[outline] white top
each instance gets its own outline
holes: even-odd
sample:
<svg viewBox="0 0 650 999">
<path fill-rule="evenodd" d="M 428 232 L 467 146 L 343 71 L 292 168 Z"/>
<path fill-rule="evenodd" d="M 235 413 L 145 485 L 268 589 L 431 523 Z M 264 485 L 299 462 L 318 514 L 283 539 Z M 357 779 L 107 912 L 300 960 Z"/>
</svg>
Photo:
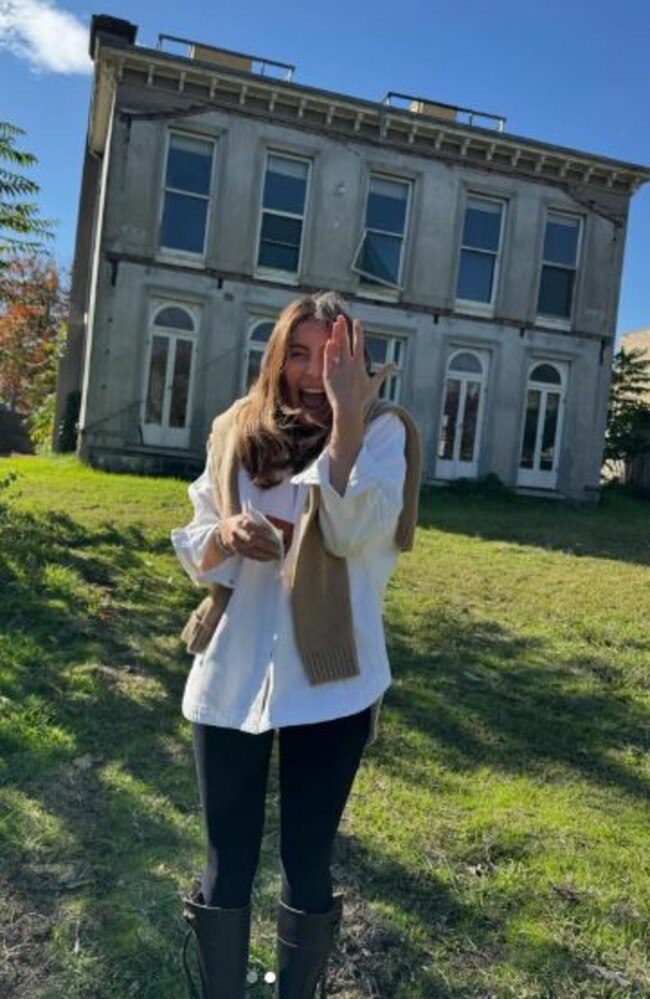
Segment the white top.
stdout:
<svg viewBox="0 0 650 999">
<path fill-rule="evenodd" d="M 277 561 L 263 562 L 235 555 L 207 573 L 199 570 L 204 549 L 219 518 L 214 499 L 209 466 L 188 490 L 196 514 L 189 526 L 172 532 L 172 543 L 187 574 L 197 584 L 216 582 L 234 588 L 232 596 L 207 649 L 195 658 L 186 686 L 181 710 L 189 721 L 259 733 L 285 726 L 318 722 L 357 713 L 377 701 L 390 683 L 390 670 L 386 651 L 381 611 L 385 588 L 398 553 L 393 540 L 401 507 L 405 465 L 405 428 L 395 414 L 387 414 L 371 422 L 342 497 L 329 482 L 329 454 L 326 448 L 311 466 L 267 490 L 255 486 L 244 469 L 239 470 L 240 503 L 296 524 L 306 507 L 309 484 L 318 484 L 321 490 L 320 525 L 327 550 L 346 559 L 349 575 L 352 616 L 360 673 L 357 677 L 311 686 L 295 644 L 288 581 L 296 554 L 297 532 L 282 564 Z"/>
</svg>

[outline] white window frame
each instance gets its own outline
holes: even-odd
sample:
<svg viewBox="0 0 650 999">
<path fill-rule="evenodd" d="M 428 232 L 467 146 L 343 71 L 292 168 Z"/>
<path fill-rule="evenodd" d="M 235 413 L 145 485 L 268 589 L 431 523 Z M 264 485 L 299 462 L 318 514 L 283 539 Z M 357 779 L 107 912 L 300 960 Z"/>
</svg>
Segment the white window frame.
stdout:
<svg viewBox="0 0 650 999">
<path fill-rule="evenodd" d="M 529 362 L 524 394 L 517 464 L 517 486 L 522 487 L 552 489 L 556 489 L 560 453 L 563 436 L 564 415 L 566 404 L 569 370 L 569 361 L 548 357 L 536 357 Z M 542 470 L 535 466 L 539 461 L 541 443 L 548 393 L 559 394 L 558 415 L 556 428 L 553 467 L 549 470 Z M 531 469 L 520 467 L 525 430 L 529 390 L 541 391 L 541 403 L 537 423 L 533 465 Z M 560 377 L 560 383 L 541 382 L 531 378 L 532 372 L 538 367 L 546 364 L 555 369 Z"/>
<path fill-rule="evenodd" d="M 581 215 L 548 207 L 545 214 L 544 225 L 541 248 L 541 260 L 537 285 L 536 304 L 536 312 L 537 320 L 544 325 L 561 329 L 570 329 L 574 313 L 583 238 L 584 226 L 584 219 Z M 563 317 L 552 314 L 547 314 L 539 311 L 539 302 L 544 266 L 565 270 L 570 270 L 574 272 L 574 278 L 570 313 L 568 317 Z M 578 223 L 578 236 L 576 244 L 576 250 L 575 263 L 573 267 L 551 261 L 546 261 L 544 257 L 544 244 L 546 240 L 546 230 L 548 223 L 552 218 L 569 219 Z"/>
<path fill-rule="evenodd" d="M 247 334 L 246 341 L 246 349 L 241 380 L 241 393 L 245 395 L 248 391 L 247 378 L 248 374 L 249 360 L 252 353 L 258 354 L 262 357 L 266 348 L 266 344 L 256 343 L 253 339 L 253 334 L 256 328 L 262 325 L 270 324 L 273 329 L 276 320 L 272 317 L 258 316 L 251 320 Z"/>
<path fill-rule="evenodd" d="M 140 424 L 142 439 L 145 445 L 156 447 L 168 447 L 186 449 L 189 445 L 193 407 L 201 309 L 197 304 L 174 299 L 152 299 L 149 304 L 147 334 L 147 346 L 143 376 L 140 412 Z M 174 343 L 174 361 L 177 339 L 192 340 L 192 352 L 188 383 L 188 392 L 186 412 L 186 425 L 182 428 L 173 428 L 168 426 L 170 402 L 167 386 L 164 390 L 163 409 L 160 425 L 146 423 L 147 395 L 154 336 L 166 337 Z M 188 314 L 193 324 L 193 330 L 181 330 L 170 327 L 156 326 L 156 316 L 168 307 L 180 308 Z M 167 365 L 172 363 L 168 357 Z"/>
<path fill-rule="evenodd" d="M 470 345 L 454 345 L 448 351 L 439 409 L 439 416 L 437 432 L 435 440 L 435 478 L 447 480 L 459 478 L 477 478 L 480 457 L 485 409 L 491 358 L 489 351 Z M 465 413 L 466 387 L 468 382 L 480 382 L 479 404 L 477 414 L 473 456 L 471 461 L 462 460 L 459 456 L 448 459 L 439 457 L 438 453 L 445 412 L 447 385 L 450 379 L 458 380 L 461 384 L 461 392 L 454 433 L 454 452 L 459 451 L 460 439 L 457 435 L 462 422 L 459 417 Z M 477 358 L 481 367 L 481 373 L 451 371 L 451 366 L 455 358 L 464 353 L 470 354 Z"/>
<path fill-rule="evenodd" d="M 364 289 L 380 286 L 393 291 L 402 291 L 404 287 L 403 282 L 403 275 L 406 243 L 409 233 L 413 192 L 413 183 L 411 179 L 372 170 L 369 175 L 366 193 L 362 235 L 354 254 L 351 270 L 360 276 L 363 286 L 363 278 L 367 279 Z M 398 268 L 397 282 L 391 282 L 373 275 L 359 267 L 357 263 L 362 251 L 368 233 L 375 233 L 395 238 L 400 234 L 391 231 L 369 228 L 366 224 L 368 202 L 371 192 L 372 182 L 374 178 L 400 184 L 406 187 L 407 191 L 406 204 L 404 220 L 404 230 L 401 236 L 400 254 Z"/>
<path fill-rule="evenodd" d="M 288 284 L 298 284 L 302 272 L 303 252 L 304 247 L 306 222 L 311 193 L 312 161 L 310 157 L 289 153 L 277 148 L 268 148 L 265 153 L 264 164 L 259 199 L 258 221 L 255 248 L 255 261 L 254 272 L 257 277 L 270 277 Z M 279 211 L 275 209 L 268 209 L 264 207 L 264 191 L 269 160 L 272 156 L 288 160 L 296 161 L 307 165 L 303 214 Z M 297 219 L 301 220 L 301 229 L 297 268 L 295 272 L 282 269 L 269 267 L 258 263 L 260 250 L 264 212 L 286 218 Z"/>
<path fill-rule="evenodd" d="M 163 171 L 156 238 L 157 254 L 159 258 L 178 260 L 193 265 L 202 265 L 205 261 L 211 234 L 212 224 L 212 205 L 215 177 L 217 140 L 212 136 L 185 131 L 174 128 L 169 128 L 166 133 L 163 166 Z M 161 232 L 167 191 L 207 202 L 203 247 L 201 252 L 184 250 L 162 245 L 161 240 Z M 173 136 L 208 143 L 212 148 L 212 158 L 210 176 L 209 191 L 207 195 L 197 194 L 179 189 L 166 187 L 166 181 L 169 153 Z"/>
<path fill-rule="evenodd" d="M 401 398 L 406 358 L 407 345 L 408 341 L 406 337 L 390 332 L 364 327 L 364 337 L 387 341 L 386 357 L 384 363 L 392 363 L 396 364 L 396 369 L 385 381 L 388 393 L 388 400 L 399 404 Z M 399 364 L 395 359 L 395 355 L 399 352 Z M 371 370 L 375 370 L 374 363 Z"/>
<path fill-rule="evenodd" d="M 505 199 L 481 194 L 469 191 L 465 199 L 461 225 L 460 247 L 458 255 L 458 262 L 455 279 L 455 304 L 461 306 L 463 311 L 484 314 L 493 314 L 495 306 L 499 281 L 506 223 L 507 203 Z M 495 258 L 490 301 L 486 302 L 460 298 L 456 294 L 462 263 L 463 250 L 489 255 Z M 499 239 L 496 251 L 483 250 L 477 247 L 467 246 L 462 242 L 465 225 L 466 214 L 471 202 L 481 202 L 498 205 L 501 209 Z"/>
</svg>

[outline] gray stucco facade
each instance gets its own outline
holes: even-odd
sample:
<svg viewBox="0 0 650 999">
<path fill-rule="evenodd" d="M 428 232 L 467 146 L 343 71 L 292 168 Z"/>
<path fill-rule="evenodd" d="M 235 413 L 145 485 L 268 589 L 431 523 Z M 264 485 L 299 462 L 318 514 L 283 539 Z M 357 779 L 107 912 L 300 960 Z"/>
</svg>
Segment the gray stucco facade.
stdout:
<svg viewBox="0 0 650 999">
<path fill-rule="evenodd" d="M 59 375 L 59 413 L 70 392 L 81 391 L 79 450 L 84 459 L 104 467 L 150 471 L 199 465 L 211 419 L 245 389 L 252 336 L 298 293 L 332 287 L 344 295 L 381 352 L 399 361 L 392 392 L 415 415 L 423 436 L 426 481 L 494 474 L 511 487 L 582 499 L 593 498 L 599 482 L 610 371 L 629 199 L 650 173 L 644 168 L 534 142 L 444 116 L 388 107 L 261 76 L 249 70 L 183 57 L 136 46 L 116 21 L 92 32 L 95 75 L 73 277 L 69 347 Z M 304 204 L 290 231 L 300 232 L 295 270 L 259 266 L 270 156 L 305 173 Z M 163 219 L 174 197 L 202 215 L 204 251 L 190 252 L 160 245 Z M 209 184 L 200 195 L 175 192 L 170 182 L 170 143 L 198 151 L 210 168 Z M 370 234 L 369 197 L 373 188 L 405 194 L 402 233 Z M 370 284 L 359 266 L 361 248 L 372 241 L 399 256 L 399 280 Z M 575 260 L 550 260 L 549 218 L 575 233 Z M 564 282 L 567 316 L 540 315 L 542 271 L 546 280 Z M 482 301 L 459 300 L 460 268 L 491 276 Z M 489 218 L 498 237 L 486 249 L 480 245 Z M 187 318 L 169 329 L 159 318 L 181 316 L 168 308 L 180 309 Z M 180 402 L 162 404 L 163 395 L 181 391 Z"/>
</svg>

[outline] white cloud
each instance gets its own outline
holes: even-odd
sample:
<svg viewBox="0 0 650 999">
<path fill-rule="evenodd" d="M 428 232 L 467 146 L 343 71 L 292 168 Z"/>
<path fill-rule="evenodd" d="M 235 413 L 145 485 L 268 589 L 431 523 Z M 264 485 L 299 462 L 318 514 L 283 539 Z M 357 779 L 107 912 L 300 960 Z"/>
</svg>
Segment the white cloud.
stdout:
<svg viewBox="0 0 650 999">
<path fill-rule="evenodd" d="M 93 66 L 88 53 L 88 28 L 73 15 L 47 0 L 0 0 L 0 48 L 5 48 L 20 58 L 27 60 L 34 70 L 58 73 L 89 73 Z"/>
</svg>

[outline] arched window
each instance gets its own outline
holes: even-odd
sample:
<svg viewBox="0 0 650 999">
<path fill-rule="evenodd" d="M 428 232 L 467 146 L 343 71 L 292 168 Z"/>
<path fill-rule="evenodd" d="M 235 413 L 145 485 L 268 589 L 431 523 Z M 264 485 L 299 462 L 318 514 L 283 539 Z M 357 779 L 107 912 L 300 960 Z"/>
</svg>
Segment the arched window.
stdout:
<svg viewBox="0 0 650 999">
<path fill-rule="evenodd" d="M 563 362 L 544 362 L 535 363 L 531 368 L 528 376 L 518 483 L 524 485 L 554 488 L 556 483 L 562 424 L 562 417 L 567 371 L 567 365 Z"/>
<path fill-rule="evenodd" d="M 250 331 L 248 341 L 248 348 L 245 385 L 243 389 L 248 390 L 258 377 L 264 352 L 269 339 L 274 327 L 274 321 L 263 320 L 256 322 Z"/>
<path fill-rule="evenodd" d="M 194 332 L 194 322 L 191 315 L 184 308 L 176 306 L 167 306 L 160 309 L 156 314 L 154 320 L 154 325 L 158 327 L 165 327 L 169 329 L 190 331 Z"/>
<path fill-rule="evenodd" d="M 449 353 L 440 428 L 436 469 L 436 474 L 442 478 L 473 477 L 477 474 L 485 386 L 489 360 L 488 352 L 463 349 L 457 349 Z"/>
<path fill-rule="evenodd" d="M 198 307 L 158 302 L 152 303 L 150 323 L 148 334 L 148 354 L 147 375 L 142 417 L 142 430 L 145 443 L 175 447 L 187 447 L 189 443 L 190 401 L 196 349 L 196 334 L 198 327 Z"/>
</svg>

